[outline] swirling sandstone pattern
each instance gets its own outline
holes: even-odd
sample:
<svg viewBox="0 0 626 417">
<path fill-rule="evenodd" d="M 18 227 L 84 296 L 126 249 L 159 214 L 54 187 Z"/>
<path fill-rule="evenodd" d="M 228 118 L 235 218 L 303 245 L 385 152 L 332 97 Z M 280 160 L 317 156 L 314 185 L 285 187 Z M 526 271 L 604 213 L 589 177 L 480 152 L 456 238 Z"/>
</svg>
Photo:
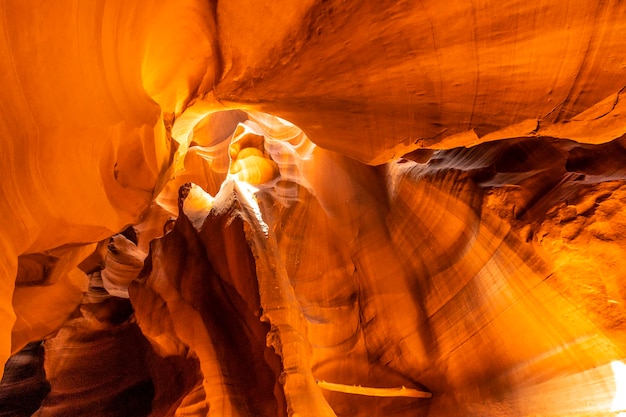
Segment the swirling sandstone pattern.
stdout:
<svg viewBox="0 0 626 417">
<path fill-rule="evenodd" d="M 626 4 L 618 1 L 471 2 L 306 0 L 301 2 L 64 0 L 53 2 L 10 0 L 0 4 L 0 132 L 3 149 L 0 166 L 0 363 L 6 364 L 0 390 L 0 415 L 5 416 L 368 416 L 612 416 L 625 411 L 626 289 L 624 282 L 626 177 Z"/>
</svg>

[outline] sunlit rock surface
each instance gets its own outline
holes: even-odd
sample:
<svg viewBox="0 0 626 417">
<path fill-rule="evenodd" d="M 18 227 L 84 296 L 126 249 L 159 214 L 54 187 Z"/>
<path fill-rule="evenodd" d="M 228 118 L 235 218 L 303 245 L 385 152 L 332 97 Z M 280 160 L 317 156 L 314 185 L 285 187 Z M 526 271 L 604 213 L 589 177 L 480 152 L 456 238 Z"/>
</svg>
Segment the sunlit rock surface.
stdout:
<svg viewBox="0 0 626 417">
<path fill-rule="evenodd" d="M 626 411 L 626 280 L 625 272 L 626 205 L 626 4 L 618 2 L 443 2 L 310 0 L 298 2 L 114 1 L 40 3 L 12 0 L 0 4 L 0 129 L 3 151 L 0 161 L 0 363 L 6 363 L 0 389 L 0 416 L 507 416 L 614 416 Z"/>
</svg>

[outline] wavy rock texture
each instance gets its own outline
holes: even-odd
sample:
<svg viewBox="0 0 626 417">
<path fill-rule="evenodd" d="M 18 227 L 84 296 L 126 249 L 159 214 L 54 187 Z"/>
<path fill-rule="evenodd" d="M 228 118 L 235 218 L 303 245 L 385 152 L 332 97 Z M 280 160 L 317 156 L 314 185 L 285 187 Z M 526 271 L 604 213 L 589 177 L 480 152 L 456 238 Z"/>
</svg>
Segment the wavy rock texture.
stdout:
<svg viewBox="0 0 626 417">
<path fill-rule="evenodd" d="M 5 366 L 5 374 L 0 385 L 1 389 L 0 402 L 3 406 L 0 415 L 4 417 L 22 417 L 32 415 L 40 406 L 41 402 L 50 391 L 50 385 L 46 379 L 43 367 L 43 349 L 40 342 L 33 342 L 25 347 L 18 353 L 11 357 Z"/>
<path fill-rule="evenodd" d="M 0 52 L 3 58 L 0 83 L 3 87 L 1 132 L 5 149 L 2 165 L 2 281 L 0 311 L 2 332 L 0 354 L 4 362 L 10 350 L 10 333 L 15 318 L 11 305 L 18 255 L 44 252 L 67 245 L 79 245 L 107 238 L 132 223 L 137 223 L 158 189 L 158 182 L 169 165 L 174 149 L 168 138 L 162 115 L 174 112 L 188 96 L 185 91 L 197 88 L 204 76 L 212 49 L 196 39 L 209 30 L 203 18 L 209 11 L 193 2 L 172 4 L 137 4 L 130 6 L 122 2 L 99 2 L 86 6 L 70 1 L 39 6 L 17 1 L 3 4 L 0 13 L 3 24 Z M 188 63 L 177 70 L 179 82 L 163 84 L 163 76 L 150 71 L 164 56 Z M 196 16 L 195 24 L 161 25 L 162 20 L 171 18 L 182 10 Z M 176 52 L 184 39 L 194 39 L 195 51 Z M 161 107 L 154 101 L 164 97 Z"/>
<path fill-rule="evenodd" d="M 121 1 L 117 0 L 37 2 L 10 0 L 0 4 L 0 132 L 3 148 L 0 167 L 0 361 L 6 364 L 0 388 L 0 415 L 75 416 L 613 416 L 626 411 L 626 288 L 624 284 L 626 173 L 626 4 L 618 1 L 487 1 L 480 2 L 307 0 L 298 2 Z M 432 392 L 432 398 L 369 395 Z"/>
</svg>

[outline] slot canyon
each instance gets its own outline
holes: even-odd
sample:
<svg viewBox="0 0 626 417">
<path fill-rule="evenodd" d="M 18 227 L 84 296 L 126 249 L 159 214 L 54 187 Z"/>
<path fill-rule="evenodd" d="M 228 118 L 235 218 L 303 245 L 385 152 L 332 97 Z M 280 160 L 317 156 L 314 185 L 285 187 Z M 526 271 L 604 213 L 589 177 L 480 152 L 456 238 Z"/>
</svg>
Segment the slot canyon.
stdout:
<svg viewBox="0 0 626 417">
<path fill-rule="evenodd" d="M 280 2 L 241 0 L 60 0 L 56 1 L 8 0 L 0 2 L 0 364 L 0 417 L 383 417 L 626 416 L 626 3 L 618 0 L 469 0 L 305 0 Z"/>
</svg>

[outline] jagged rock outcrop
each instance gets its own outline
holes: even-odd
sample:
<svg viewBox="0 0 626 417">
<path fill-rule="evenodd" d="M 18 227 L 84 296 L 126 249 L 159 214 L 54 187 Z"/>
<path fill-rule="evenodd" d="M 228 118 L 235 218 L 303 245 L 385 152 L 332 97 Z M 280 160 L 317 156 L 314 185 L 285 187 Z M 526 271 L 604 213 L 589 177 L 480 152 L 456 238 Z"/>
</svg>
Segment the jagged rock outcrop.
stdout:
<svg viewBox="0 0 626 417">
<path fill-rule="evenodd" d="M 448 416 L 613 415 L 626 410 L 623 368 L 626 356 L 624 263 L 626 158 L 624 95 L 626 80 L 626 5 L 619 2 L 548 1 L 538 4 L 518 1 L 444 4 L 440 2 L 311 0 L 289 3 L 101 0 L 87 4 L 70 0 L 48 3 L 11 0 L 0 4 L 0 133 L 4 150 L 0 162 L 0 363 L 7 363 L 0 389 L 0 414 L 26 415 L 34 410 L 15 405 L 25 397 L 40 403 L 36 415 L 271 416 Z"/>
</svg>

